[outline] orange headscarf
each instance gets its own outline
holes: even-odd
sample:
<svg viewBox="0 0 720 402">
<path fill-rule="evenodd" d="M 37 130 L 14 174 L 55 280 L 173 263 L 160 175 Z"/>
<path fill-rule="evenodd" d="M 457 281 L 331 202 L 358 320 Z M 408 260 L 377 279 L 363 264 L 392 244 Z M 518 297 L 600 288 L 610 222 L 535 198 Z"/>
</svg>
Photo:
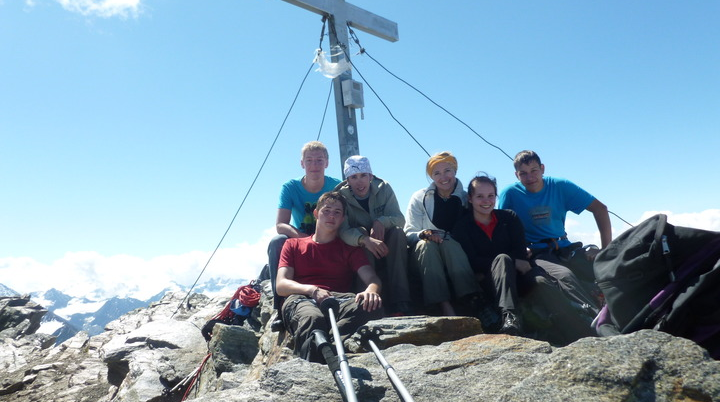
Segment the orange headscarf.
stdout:
<svg viewBox="0 0 720 402">
<path fill-rule="evenodd" d="M 444 151 L 434 155 L 428 160 L 426 167 L 426 172 L 428 176 L 432 176 L 432 172 L 434 167 L 439 163 L 444 163 L 442 162 L 448 163 L 453 166 L 456 172 L 458 168 L 458 163 L 456 158 L 452 154 L 452 153 L 448 151 Z"/>
</svg>

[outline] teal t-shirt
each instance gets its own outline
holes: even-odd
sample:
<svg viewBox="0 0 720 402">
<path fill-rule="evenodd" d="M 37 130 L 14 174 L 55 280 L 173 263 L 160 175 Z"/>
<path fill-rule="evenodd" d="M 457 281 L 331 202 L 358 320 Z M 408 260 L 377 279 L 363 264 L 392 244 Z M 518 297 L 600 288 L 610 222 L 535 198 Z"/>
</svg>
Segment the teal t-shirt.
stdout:
<svg viewBox="0 0 720 402">
<path fill-rule="evenodd" d="M 331 191 L 341 182 L 339 180 L 325 175 L 325 182 L 323 187 L 318 193 L 310 193 L 302 186 L 302 177 L 284 183 L 281 190 L 278 208 L 291 210 L 291 220 L 290 224 L 304 233 L 309 234 L 314 234 L 315 230 L 315 219 L 313 214 L 317 201 L 323 193 Z"/>
</svg>

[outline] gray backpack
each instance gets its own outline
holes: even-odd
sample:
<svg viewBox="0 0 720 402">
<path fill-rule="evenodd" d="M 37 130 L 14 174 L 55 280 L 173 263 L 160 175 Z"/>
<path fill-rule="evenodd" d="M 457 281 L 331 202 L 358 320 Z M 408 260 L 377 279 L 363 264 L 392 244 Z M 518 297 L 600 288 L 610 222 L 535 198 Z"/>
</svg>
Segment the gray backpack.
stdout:
<svg viewBox="0 0 720 402">
<path fill-rule="evenodd" d="M 658 214 L 623 233 L 598 254 L 594 263 L 594 270 L 597 282 L 605 297 L 606 303 L 596 321 L 596 331 L 602 336 L 633 332 L 641 329 L 652 328 L 694 340 L 708 349 L 713 357 L 720 358 L 720 232 L 716 232 L 677 226 L 667 223 L 667 215 Z"/>
</svg>

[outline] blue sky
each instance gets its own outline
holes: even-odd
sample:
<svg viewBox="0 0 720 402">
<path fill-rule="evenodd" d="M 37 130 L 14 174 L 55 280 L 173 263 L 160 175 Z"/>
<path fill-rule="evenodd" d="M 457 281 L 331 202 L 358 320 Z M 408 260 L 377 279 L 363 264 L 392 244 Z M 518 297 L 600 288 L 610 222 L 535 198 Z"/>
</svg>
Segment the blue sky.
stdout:
<svg viewBox="0 0 720 402">
<path fill-rule="evenodd" d="M 265 158 L 320 43 L 321 17 L 280 0 L 260 0 L 199 2 L 158 0 L 53 0 L 0 1 L 0 181 L 0 282 L 23 292 L 57 287 L 78 295 L 100 286 L 109 294 L 147 294 L 161 289 L 171 280 L 191 285 L 227 228 Z M 433 99 L 510 155 L 531 148 L 541 155 L 548 175 L 566 177 L 581 185 L 627 221 L 637 223 L 655 211 L 669 212 L 671 223 L 720 230 L 720 191 L 715 184 L 720 133 L 720 5 L 719 1 L 596 2 L 581 1 L 521 2 L 460 1 L 428 2 L 355 0 L 354 4 L 398 23 L 400 40 L 394 44 L 357 31 L 361 44 L 374 59 Z M 204 276 L 252 278 L 264 262 L 263 253 L 273 228 L 280 184 L 301 174 L 299 147 L 319 136 L 331 151 L 329 175 L 341 176 L 333 104 L 320 131 L 330 80 L 312 70 L 256 184 Z M 496 176 L 501 187 L 515 181 L 510 159 L 390 75 L 351 44 L 356 80 L 362 75 L 400 121 L 429 153 L 450 150 L 460 159 L 458 176 L 465 184 L 477 170 Z M 369 157 L 376 174 L 392 183 L 403 209 L 412 192 L 429 184 L 423 170 L 428 155 L 393 121 L 366 83 L 364 118 L 358 125 L 361 153 Z M 588 242 L 598 242 L 592 217 L 569 215 L 570 236 Z M 615 236 L 629 227 L 612 217 Z"/>
</svg>

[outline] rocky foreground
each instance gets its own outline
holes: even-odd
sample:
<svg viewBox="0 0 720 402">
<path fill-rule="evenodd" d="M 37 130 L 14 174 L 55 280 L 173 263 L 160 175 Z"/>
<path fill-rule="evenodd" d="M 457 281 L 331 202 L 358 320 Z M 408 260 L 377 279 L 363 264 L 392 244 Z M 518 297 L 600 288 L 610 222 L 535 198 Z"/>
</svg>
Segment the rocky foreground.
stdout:
<svg viewBox="0 0 720 402">
<path fill-rule="evenodd" d="M 202 338 L 200 328 L 225 305 L 228 299 L 211 299 L 196 293 L 178 309 L 184 294 L 168 294 L 159 302 L 134 311 L 109 324 L 104 333 L 91 337 L 81 333 L 56 347 L 51 336 L 34 333 L 45 310 L 26 298 L 0 298 L 0 401 L 128 401 L 137 402 L 192 401 L 342 401 L 327 367 L 295 358 L 287 347 L 287 335 L 269 331 L 272 316 L 269 302 L 254 310 L 262 326 L 257 332 L 250 326 L 216 326 L 211 343 Z M 559 349 L 547 343 L 519 337 L 484 334 L 476 318 L 415 317 L 387 318 L 371 324 L 383 328 L 383 353 L 415 401 L 684 401 L 720 401 L 720 362 L 711 359 L 705 350 L 688 340 L 651 330 L 610 338 L 586 338 Z M 356 338 L 346 341 L 352 375 L 359 401 L 400 401 L 373 353 L 364 353 Z M 268 285 L 262 300 L 268 300 Z"/>
</svg>

